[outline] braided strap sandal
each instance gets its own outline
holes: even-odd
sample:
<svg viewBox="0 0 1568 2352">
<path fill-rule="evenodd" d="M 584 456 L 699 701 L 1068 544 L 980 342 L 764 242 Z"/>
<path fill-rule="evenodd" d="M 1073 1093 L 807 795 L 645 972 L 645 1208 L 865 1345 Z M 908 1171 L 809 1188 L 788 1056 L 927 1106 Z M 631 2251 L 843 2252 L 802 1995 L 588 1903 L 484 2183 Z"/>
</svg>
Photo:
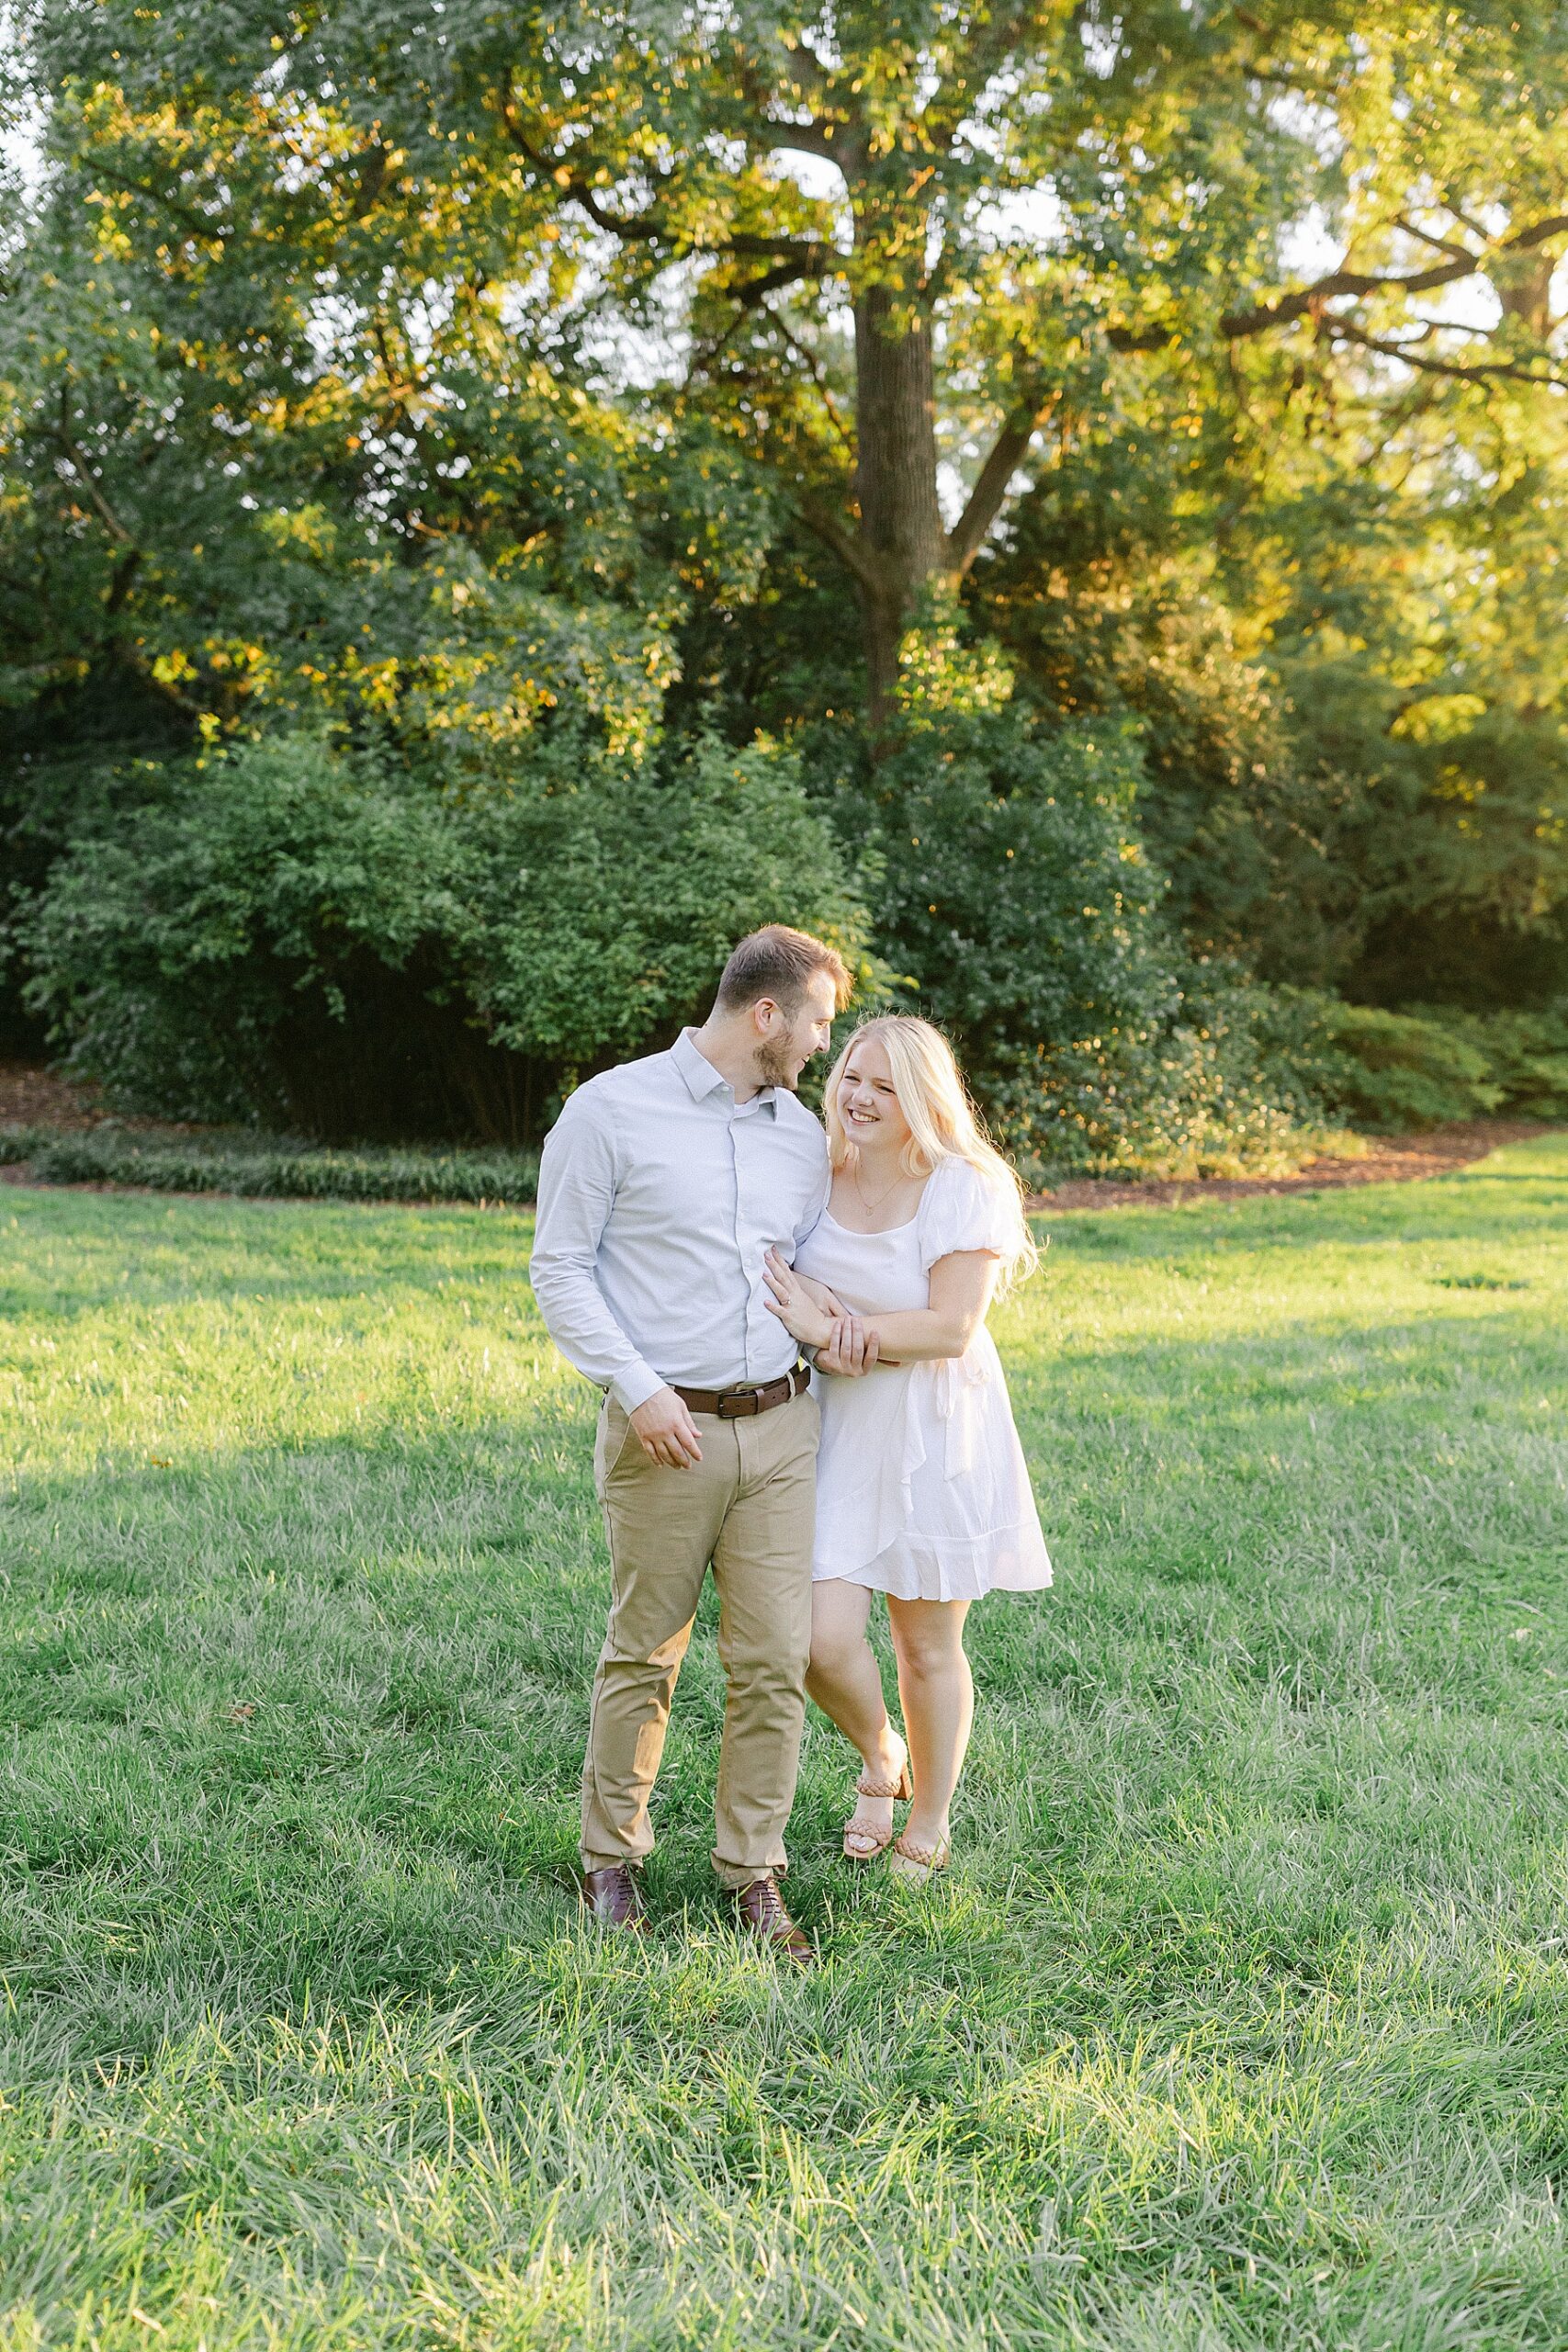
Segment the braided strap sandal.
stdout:
<svg viewBox="0 0 1568 2352">
<path fill-rule="evenodd" d="M 893 1843 L 894 1833 L 891 1824 L 885 1835 L 868 1828 L 852 1817 L 842 1832 L 842 1851 L 845 1858 L 858 1861 L 873 1861 Z M 857 1796 L 903 1801 L 912 1798 L 913 1791 L 908 1751 L 896 1781 L 878 1780 L 863 1771 L 854 1783 Z"/>
<path fill-rule="evenodd" d="M 894 1841 L 889 1857 L 888 1867 L 890 1874 L 909 1884 L 922 1886 L 928 1884 L 936 1872 L 948 1868 L 951 1852 L 950 1840 L 942 1838 L 933 1848 L 926 1848 L 911 1844 L 905 1834 Z"/>
</svg>

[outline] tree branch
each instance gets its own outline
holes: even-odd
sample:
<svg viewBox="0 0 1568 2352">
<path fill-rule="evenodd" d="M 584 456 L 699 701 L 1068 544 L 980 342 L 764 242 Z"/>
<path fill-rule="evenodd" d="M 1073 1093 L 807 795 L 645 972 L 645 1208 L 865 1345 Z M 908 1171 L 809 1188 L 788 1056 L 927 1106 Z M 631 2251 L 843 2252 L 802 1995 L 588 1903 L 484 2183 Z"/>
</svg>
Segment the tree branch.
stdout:
<svg viewBox="0 0 1568 2352">
<path fill-rule="evenodd" d="M 829 421 L 843 445 L 852 466 L 855 457 L 855 439 L 840 416 L 818 360 L 814 353 L 795 335 L 782 318 L 770 308 L 766 314 L 787 345 L 804 363 L 821 400 Z"/>
<path fill-rule="evenodd" d="M 708 244 L 685 237 L 671 227 L 657 208 L 629 216 L 608 209 L 579 167 L 532 144 L 509 102 L 500 108 L 503 127 L 510 141 L 542 176 L 552 181 L 569 198 L 580 205 L 599 230 L 626 243 L 666 245 L 674 258 L 703 253 L 720 257 L 793 256 L 809 268 L 820 266 L 820 257 L 831 251 L 818 241 L 804 241 L 784 233 L 771 236 L 744 231 L 732 232 L 723 243 Z"/>
<path fill-rule="evenodd" d="M 1406 215 L 1400 215 L 1395 223 L 1404 233 L 1431 247 L 1456 258 L 1472 259 L 1469 249 L 1452 241 L 1439 237 L 1422 228 Z"/>
<path fill-rule="evenodd" d="M 811 492 L 796 487 L 795 501 L 803 522 L 837 555 L 863 588 L 874 589 L 878 585 L 878 568 L 870 550 L 863 546 L 859 537 Z"/>
<path fill-rule="evenodd" d="M 1466 229 L 1473 235 L 1481 239 L 1483 243 L 1491 242 L 1491 233 L 1483 223 L 1471 218 L 1451 198 L 1444 198 L 1444 208 Z"/>
<path fill-rule="evenodd" d="M 367 148 L 344 161 L 355 170 L 357 184 L 351 206 L 350 218 L 357 222 L 368 215 L 385 189 L 393 169 L 393 151 L 382 141 L 375 140 Z"/>
<path fill-rule="evenodd" d="M 1265 62 L 1258 62 L 1244 67 L 1243 71 L 1250 77 L 1271 85 L 1327 102 L 1333 102 L 1344 95 L 1338 85 L 1292 69 Z"/>
<path fill-rule="evenodd" d="M 113 616 L 124 602 L 134 576 L 142 560 L 141 549 L 132 547 L 122 557 L 115 568 L 110 585 L 105 598 L 105 618 Z"/>
<path fill-rule="evenodd" d="M 1550 373 L 1542 373 L 1517 363 L 1496 361 L 1464 363 L 1417 348 L 1416 342 L 1377 337 L 1344 320 L 1325 321 L 1325 330 L 1334 341 L 1348 342 L 1384 356 L 1394 358 L 1416 370 L 1471 382 L 1502 379 L 1568 390 L 1568 378 Z M 1433 329 L 1429 326 L 1418 342 L 1425 343 Z"/>
<path fill-rule="evenodd" d="M 778 263 L 774 267 L 740 285 L 728 287 L 723 290 L 745 309 L 765 306 L 765 299 L 768 294 L 808 277 L 821 275 L 834 256 L 830 247 L 805 248 L 798 257 Z"/>
<path fill-rule="evenodd" d="M 101 493 L 96 480 L 70 435 L 66 422 L 69 394 L 62 384 L 60 396 L 60 420 L 53 430 L 53 438 L 106 528 L 118 544 L 128 548 L 134 546 L 134 536 L 120 521 Z"/>
<path fill-rule="evenodd" d="M 755 138 L 754 145 L 769 153 L 793 149 L 817 155 L 844 171 L 848 160 L 847 150 L 842 142 L 835 143 L 834 129 L 814 122 L 804 124 L 783 122 L 764 113 L 758 114 L 752 126 L 753 132 L 764 134 Z"/>
<path fill-rule="evenodd" d="M 535 146 L 522 129 L 509 99 L 500 107 L 502 125 L 510 141 L 542 176 L 550 179 L 582 208 L 597 227 L 626 242 L 657 242 L 667 234 L 656 213 L 623 217 L 606 211 L 592 187 L 574 165 Z"/>
<path fill-rule="evenodd" d="M 1218 332 L 1228 340 L 1245 339 L 1290 323 L 1319 311 L 1327 302 L 1345 296 L 1360 297 L 1385 292 L 1418 294 L 1453 284 L 1483 272 L 1489 259 L 1531 251 L 1568 229 L 1568 213 L 1547 218 L 1493 245 L 1489 253 L 1470 254 L 1415 273 L 1363 273 L 1342 268 L 1274 300 L 1221 317 Z M 1177 329 L 1162 327 L 1144 330 L 1111 329 L 1107 337 L 1112 348 L 1122 351 L 1154 351 L 1166 347 L 1175 337 Z"/>
<path fill-rule="evenodd" d="M 1005 499 L 1008 485 L 1027 453 L 1032 435 L 1057 402 L 1055 392 L 1037 404 L 1022 403 L 1008 416 L 981 468 L 962 513 L 946 540 L 947 562 L 953 575 L 961 577 L 971 566 Z"/>
<path fill-rule="evenodd" d="M 848 161 L 848 123 L 839 115 L 824 122 L 813 113 L 805 123 L 782 121 L 770 110 L 781 98 L 759 60 L 739 47 L 735 51 L 739 85 L 752 119 L 748 127 L 750 142 L 767 152 L 792 147 L 813 153 L 844 170 Z"/>
<path fill-rule="evenodd" d="M 98 163 L 94 165 L 96 178 L 137 200 L 157 207 L 183 227 L 193 243 L 206 241 L 223 248 L 234 232 L 226 225 L 180 202 L 164 189 L 134 181 Z"/>
<path fill-rule="evenodd" d="M 797 86 L 822 103 L 830 97 L 833 86 L 833 73 L 803 42 L 791 40 L 785 36 L 782 41 L 784 58 L 784 71 L 796 81 Z"/>
</svg>

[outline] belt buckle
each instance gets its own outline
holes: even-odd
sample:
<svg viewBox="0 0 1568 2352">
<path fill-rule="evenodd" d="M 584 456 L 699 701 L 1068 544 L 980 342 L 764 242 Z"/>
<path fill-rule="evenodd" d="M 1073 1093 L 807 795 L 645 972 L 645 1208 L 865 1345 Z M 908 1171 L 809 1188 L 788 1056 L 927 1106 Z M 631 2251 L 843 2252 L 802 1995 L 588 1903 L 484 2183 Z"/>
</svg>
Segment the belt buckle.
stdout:
<svg viewBox="0 0 1568 2352">
<path fill-rule="evenodd" d="M 754 1417 L 760 1409 L 757 1389 L 737 1387 L 719 1394 L 716 1402 L 716 1417 L 723 1419 Z"/>
</svg>

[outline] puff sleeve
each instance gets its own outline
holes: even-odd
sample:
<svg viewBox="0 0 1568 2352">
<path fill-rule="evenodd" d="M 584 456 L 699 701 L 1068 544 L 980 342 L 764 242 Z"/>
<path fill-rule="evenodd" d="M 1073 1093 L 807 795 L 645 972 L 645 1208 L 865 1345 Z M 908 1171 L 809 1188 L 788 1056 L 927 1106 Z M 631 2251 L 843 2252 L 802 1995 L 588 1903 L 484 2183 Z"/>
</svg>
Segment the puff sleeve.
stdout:
<svg viewBox="0 0 1568 2352">
<path fill-rule="evenodd" d="M 959 1158 L 951 1156 L 939 1166 L 928 1182 L 919 1208 L 918 1238 L 922 1270 L 927 1272 L 940 1259 L 955 1252 L 984 1251 L 1011 1261 L 1025 1246 L 1025 1229 L 1017 1192 Z"/>
</svg>

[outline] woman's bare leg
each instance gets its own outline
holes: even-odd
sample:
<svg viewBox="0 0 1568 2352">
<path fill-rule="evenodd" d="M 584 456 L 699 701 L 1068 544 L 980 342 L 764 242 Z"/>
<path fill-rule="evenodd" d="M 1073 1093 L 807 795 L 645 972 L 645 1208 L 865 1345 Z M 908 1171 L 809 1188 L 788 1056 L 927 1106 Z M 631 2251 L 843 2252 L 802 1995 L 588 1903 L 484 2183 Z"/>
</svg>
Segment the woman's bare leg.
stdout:
<svg viewBox="0 0 1568 2352">
<path fill-rule="evenodd" d="M 872 1595 L 868 1589 L 844 1580 L 826 1579 L 814 1584 L 812 1642 L 806 1684 L 810 1697 L 857 1748 L 871 1778 L 896 1782 L 907 1752 L 887 1717 L 880 1669 L 866 1636 Z M 876 1843 L 885 1842 L 891 1830 L 893 1800 L 861 1796 L 852 1824 Z"/>
<path fill-rule="evenodd" d="M 950 1808 L 963 1766 L 974 1714 L 973 1683 L 963 1639 L 968 1601 L 902 1600 L 889 1597 L 889 1612 L 904 1718 L 912 1760 L 915 1797 L 903 1831 L 908 1845 L 921 1852 L 933 1850 L 950 1836 Z"/>
</svg>

